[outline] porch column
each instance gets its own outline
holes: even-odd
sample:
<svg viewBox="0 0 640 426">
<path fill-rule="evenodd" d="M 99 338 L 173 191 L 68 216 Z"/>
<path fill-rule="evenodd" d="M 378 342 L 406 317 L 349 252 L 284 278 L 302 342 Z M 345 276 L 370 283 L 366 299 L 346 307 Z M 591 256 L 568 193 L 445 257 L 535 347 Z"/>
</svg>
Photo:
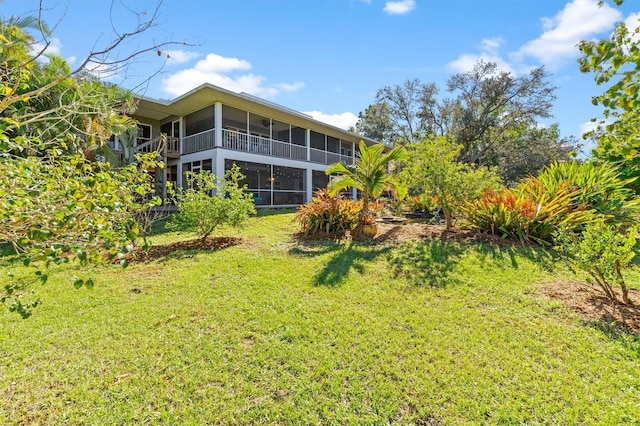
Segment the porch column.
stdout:
<svg viewBox="0 0 640 426">
<path fill-rule="evenodd" d="M 214 129 L 215 147 L 222 147 L 222 102 L 214 102 Z"/>
<path fill-rule="evenodd" d="M 310 141 L 310 129 L 306 129 L 305 134 L 306 157 L 307 162 L 311 161 Z"/>
<path fill-rule="evenodd" d="M 182 161 L 181 163 L 179 159 L 177 165 L 177 177 L 176 175 L 177 181 L 177 187 L 183 187 L 182 176 Z"/>
<path fill-rule="evenodd" d="M 310 169 L 305 169 L 305 186 L 306 190 L 305 203 L 307 203 L 311 202 L 312 197 L 313 193 L 312 180 L 312 170 Z"/>
<path fill-rule="evenodd" d="M 221 188 L 225 172 L 225 165 L 224 156 L 222 155 L 220 150 L 214 150 L 213 155 L 212 162 L 213 172 L 216 178 L 216 184 L 218 188 Z"/>
</svg>

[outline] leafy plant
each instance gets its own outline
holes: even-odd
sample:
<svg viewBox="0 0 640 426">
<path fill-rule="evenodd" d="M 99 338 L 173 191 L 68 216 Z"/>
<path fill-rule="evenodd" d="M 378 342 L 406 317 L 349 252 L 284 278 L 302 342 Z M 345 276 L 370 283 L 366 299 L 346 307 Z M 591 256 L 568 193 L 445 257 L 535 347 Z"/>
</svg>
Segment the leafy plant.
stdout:
<svg viewBox="0 0 640 426">
<path fill-rule="evenodd" d="M 427 213 L 434 212 L 437 208 L 438 204 L 438 200 L 437 196 L 431 196 L 425 194 L 406 197 L 403 203 L 404 209 L 410 212 L 415 213 Z"/>
<path fill-rule="evenodd" d="M 361 208 L 361 204 L 345 198 L 339 195 L 330 195 L 328 190 L 324 189 L 316 192 L 310 203 L 305 204 L 299 207 L 293 220 L 300 225 L 302 232 L 307 235 L 312 235 L 320 233 L 336 233 L 356 228 Z"/>
<path fill-rule="evenodd" d="M 539 197 L 541 191 L 546 192 L 552 197 L 569 189 L 577 194 L 576 202 L 584 205 L 598 214 L 606 218 L 609 222 L 629 224 L 634 222 L 640 213 L 640 200 L 629 187 L 630 182 L 636 178 L 626 180 L 614 166 L 608 163 L 597 164 L 592 162 L 585 163 L 573 162 L 565 162 L 563 163 L 554 163 L 546 168 L 535 178 L 529 178 L 518 186 L 532 193 L 535 197 Z"/>
<path fill-rule="evenodd" d="M 330 165 L 326 171 L 326 175 L 339 174 L 338 178 L 332 180 L 328 187 L 329 194 L 334 195 L 347 188 L 356 188 L 362 192 L 362 208 L 359 215 L 364 216 L 370 214 L 370 202 L 381 195 L 383 191 L 392 189 L 401 200 L 406 194 L 406 189 L 402 183 L 387 171 L 387 165 L 391 162 L 407 158 L 403 148 L 397 147 L 385 152 L 385 145 L 379 144 L 368 146 L 362 140 L 359 145 L 359 153 L 353 166 L 341 162 Z"/>
<path fill-rule="evenodd" d="M 575 192 L 565 191 L 552 196 L 546 192 L 540 192 L 536 198 L 531 192 L 520 189 L 505 189 L 498 192 L 489 189 L 477 200 L 467 203 L 462 209 L 466 221 L 471 227 L 486 233 L 500 235 L 504 238 L 516 239 L 521 241 L 547 245 L 553 242 L 555 232 L 562 227 L 574 230 L 594 219 L 592 213 L 583 206 L 577 202 L 579 193 Z"/>
<path fill-rule="evenodd" d="M 246 192 L 246 185 L 240 186 L 239 182 L 244 178 L 238 166 L 234 164 L 232 168 L 225 172 L 224 179 L 221 186 L 216 185 L 216 177 L 209 171 L 202 171 L 198 173 L 186 172 L 187 187 L 183 188 L 168 187 L 170 198 L 175 201 L 178 211 L 166 225 L 169 230 L 194 232 L 202 239 L 206 239 L 216 228 L 226 225 L 237 227 L 244 223 L 255 210 L 253 199 L 253 194 Z"/>
<path fill-rule="evenodd" d="M 623 276 L 623 271 L 633 259 L 635 255 L 634 248 L 636 244 L 637 227 L 632 227 L 622 234 L 615 225 L 608 224 L 602 219 L 595 222 L 588 224 L 581 234 L 573 233 L 565 229 L 557 235 L 559 245 L 555 248 L 569 261 L 572 266 L 585 272 L 589 275 L 590 281 L 598 286 L 611 301 L 629 305 L 633 304 L 628 295 L 628 289 Z M 620 288 L 622 295 L 622 301 L 619 300 L 614 287 Z"/>
<path fill-rule="evenodd" d="M 66 154 L 59 156 L 53 152 L 48 158 L 32 157 L 14 157 L 6 153 L 0 156 L 3 171 L 0 175 L 0 241 L 10 242 L 25 264 L 35 266 L 35 281 L 46 282 L 47 276 L 45 269 L 50 266 L 77 260 L 83 266 L 122 256 L 131 250 L 139 238 L 144 236 L 136 218 L 152 207 L 160 204 L 160 199 L 153 196 L 154 190 L 150 175 L 140 169 L 145 166 L 158 167 L 157 163 L 148 156 L 137 157 L 142 166 L 132 165 L 119 169 L 111 169 L 108 164 L 89 162 L 79 154 Z M 26 318 L 40 301 L 28 301 L 26 291 L 33 281 L 13 279 L 0 294 L 0 301 L 14 311 Z M 72 278 L 77 289 L 82 286 L 93 287 L 93 279 Z M 124 258 L 121 265 L 126 266 Z"/>
<path fill-rule="evenodd" d="M 493 171 L 485 168 L 475 169 L 471 166 L 457 161 L 457 157 L 462 147 L 446 137 L 436 137 L 438 138 L 425 139 L 407 148 L 409 150 L 409 154 L 406 166 L 403 170 L 403 178 L 412 188 L 419 188 L 424 198 L 431 198 L 437 201 L 444 214 L 447 229 L 452 228 L 454 216 L 465 201 L 477 198 L 485 188 L 494 188 L 499 186 L 497 177 Z"/>
</svg>

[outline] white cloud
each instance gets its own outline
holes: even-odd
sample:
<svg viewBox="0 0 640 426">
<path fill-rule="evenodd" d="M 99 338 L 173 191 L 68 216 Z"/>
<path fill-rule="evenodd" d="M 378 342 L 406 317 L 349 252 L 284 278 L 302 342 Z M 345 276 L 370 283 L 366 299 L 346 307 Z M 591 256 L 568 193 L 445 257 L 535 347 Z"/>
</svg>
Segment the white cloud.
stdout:
<svg viewBox="0 0 640 426">
<path fill-rule="evenodd" d="M 208 54 L 205 58 L 197 62 L 194 67 L 182 70 L 172 74 L 162 80 L 162 87 L 165 92 L 175 96 L 181 95 L 205 83 L 209 83 L 238 93 L 245 92 L 262 98 L 271 99 L 283 92 L 290 92 L 298 90 L 305 86 L 303 82 L 290 83 L 280 83 L 268 85 L 265 77 L 251 73 L 241 73 L 252 68 L 248 61 L 235 58 L 229 58 L 214 54 Z"/>
<path fill-rule="evenodd" d="M 322 112 L 313 110 L 315 111 L 308 111 L 302 113 L 312 116 L 316 120 L 329 124 L 342 129 L 348 130 L 350 126 L 355 126 L 358 119 L 356 115 L 350 112 L 345 112 L 338 114 L 326 114 Z"/>
<path fill-rule="evenodd" d="M 521 59 L 528 56 L 533 57 L 542 63 L 552 68 L 560 65 L 569 60 L 578 56 L 579 52 L 576 46 L 581 40 L 588 39 L 613 27 L 616 22 L 621 20 L 621 12 L 604 2 L 602 6 L 598 6 L 598 0 L 574 0 L 569 3 L 555 16 L 551 18 L 542 18 L 543 32 L 541 36 L 524 44 L 515 54 L 514 58 Z"/>
<path fill-rule="evenodd" d="M 57 54 L 55 55 L 61 54 L 62 44 L 58 38 L 50 38 L 48 46 L 41 42 L 33 43 L 30 47 L 30 54 L 33 55 L 42 54 L 38 59 L 43 61 L 48 62 L 45 55 L 50 54 Z"/>
<path fill-rule="evenodd" d="M 640 13 L 637 12 L 632 14 L 624 21 L 627 28 L 632 35 L 632 39 L 637 43 L 640 42 L 640 30 L 634 34 L 634 31 L 640 27 Z"/>
<path fill-rule="evenodd" d="M 391 15 L 401 15 L 406 14 L 414 10 L 416 5 L 415 0 L 403 0 L 399 1 L 387 1 L 383 9 L 383 11 Z"/>
<path fill-rule="evenodd" d="M 168 50 L 164 52 L 167 56 L 167 62 L 170 64 L 179 64 L 188 62 L 197 57 L 201 55 L 195 52 L 190 52 L 182 50 Z"/>
<path fill-rule="evenodd" d="M 471 70 L 478 61 L 490 62 L 494 62 L 498 65 L 498 69 L 514 74 L 516 73 L 514 66 L 500 56 L 498 52 L 499 47 L 505 42 L 500 38 L 488 38 L 481 41 L 479 54 L 465 54 L 461 55 L 455 60 L 448 64 L 448 68 L 458 72 L 466 72 Z"/>
</svg>

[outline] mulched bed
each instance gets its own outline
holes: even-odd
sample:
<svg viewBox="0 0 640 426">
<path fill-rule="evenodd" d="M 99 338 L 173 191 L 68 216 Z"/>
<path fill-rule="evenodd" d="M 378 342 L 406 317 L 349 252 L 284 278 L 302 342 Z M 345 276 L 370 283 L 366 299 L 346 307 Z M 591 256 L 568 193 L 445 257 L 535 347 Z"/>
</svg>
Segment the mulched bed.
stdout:
<svg viewBox="0 0 640 426">
<path fill-rule="evenodd" d="M 146 254 L 141 248 L 136 248 L 133 253 L 129 254 L 126 258 L 131 263 L 141 263 L 153 261 L 167 256 L 176 251 L 213 251 L 241 244 L 243 238 L 233 237 L 209 237 L 205 239 L 195 239 L 183 241 L 179 241 L 163 245 L 152 245 Z"/>
<path fill-rule="evenodd" d="M 577 312 L 585 322 L 613 326 L 618 329 L 635 334 L 640 336 L 640 290 L 630 289 L 629 294 L 634 306 L 616 305 L 595 288 L 588 285 L 576 282 L 558 282 L 549 284 L 543 287 L 543 292 L 548 296 L 562 300 L 569 308 Z"/>
</svg>

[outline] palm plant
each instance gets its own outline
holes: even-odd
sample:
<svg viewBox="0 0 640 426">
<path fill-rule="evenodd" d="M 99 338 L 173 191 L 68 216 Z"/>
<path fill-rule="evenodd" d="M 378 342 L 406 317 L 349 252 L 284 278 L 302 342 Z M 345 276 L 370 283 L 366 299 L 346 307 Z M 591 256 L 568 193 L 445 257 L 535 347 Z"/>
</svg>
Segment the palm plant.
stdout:
<svg viewBox="0 0 640 426">
<path fill-rule="evenodd" d="M 395 160 L 401 160 L 406 158 L 406 152 L 400 147 L 396 147 L 385 153 L 385 145 L 379 144 L 368 146 L 362 140 L 359 145 L 359 154 L 352 166 L 343 162 L 331 164 L 325 174 L 339 174 L 339 177 L 331 181 L 328 188 L 331 195 L 348 188 L 355 188 L 362 192 L 362 208 L 360 212 L 360 218 L 364 218 L 370 215 L 369 207 L 370 199 L 379 197 L 384 190 L 394 190 L 398 198 L 403 198 L 407 190 L 401 182 L 387 172 L 387 164 Z"/>
</svg>

